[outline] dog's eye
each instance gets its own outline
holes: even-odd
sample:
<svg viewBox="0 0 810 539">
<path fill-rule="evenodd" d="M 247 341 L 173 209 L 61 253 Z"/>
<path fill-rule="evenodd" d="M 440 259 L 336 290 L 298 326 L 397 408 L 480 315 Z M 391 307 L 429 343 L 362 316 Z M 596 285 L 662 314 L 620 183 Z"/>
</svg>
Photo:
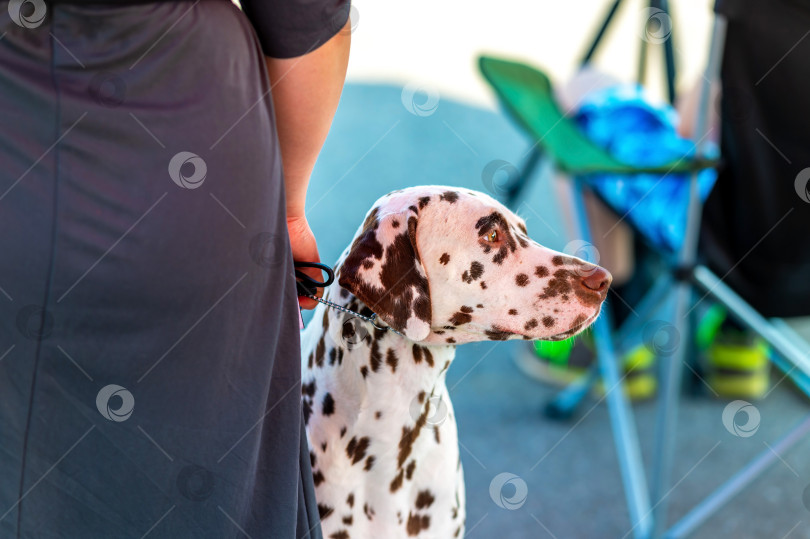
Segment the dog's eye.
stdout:
<svg viewBox="0 0 810 539">
<path fill-rule="evenodd" d="M 489 242 L 493 242 L 493 243 L 498 241 L 498 235 L 497 230 L 494 229 L 488 233 L 486 237 L 487 241 Z"/>
</svg>

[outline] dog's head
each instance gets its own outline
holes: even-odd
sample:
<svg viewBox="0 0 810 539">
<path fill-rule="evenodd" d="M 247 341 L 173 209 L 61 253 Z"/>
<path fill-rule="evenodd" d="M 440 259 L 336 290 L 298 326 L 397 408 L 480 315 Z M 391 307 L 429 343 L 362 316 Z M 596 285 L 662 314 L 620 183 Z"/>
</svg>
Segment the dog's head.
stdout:
<svg viewBox="0 0 810 539">
<path fill-rule="evenodd" d="M 338 267 L 339 284 L 360 299 L 384 321 L 413 340 L 431 343 L 459 343 L 486 340 L 528 339 L 561 340 L 577 334 L 591 324 L 598 316 L 612 278 L 606 270 L 576 258 L 548 249 L 529 239 L 524 222 L 504 206 L 485 194 L 461 188 L 425 186 L 396 191 L 380 198 L 369 212 Z"/>
</svg>

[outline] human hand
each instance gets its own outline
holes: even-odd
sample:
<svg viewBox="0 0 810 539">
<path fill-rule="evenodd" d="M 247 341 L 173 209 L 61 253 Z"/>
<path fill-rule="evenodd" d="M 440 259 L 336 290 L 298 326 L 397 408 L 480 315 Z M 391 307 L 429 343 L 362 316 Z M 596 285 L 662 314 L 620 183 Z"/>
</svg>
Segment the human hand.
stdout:
<svg viewBox="0 0 810 539">
<path fill-rule="evenodd" d="M 292 251 L 293 261 L 320 262 L 317 246 L 315 238 L 305 217 L 287 217 L 287 225 Z M 311 298 L 300 296 L 298 297 L 299 305 L 304 309 L 312 309 L 317 306 L 317 302 Z M 298 271 L 301 271 L 319 281 L 323 281 L 323 276 L 320 270 L 313 268 L 299 268 Z M 323 293 L 323 289 L 317 289 L 317 296 L 322 297 Z"/>
</svg>

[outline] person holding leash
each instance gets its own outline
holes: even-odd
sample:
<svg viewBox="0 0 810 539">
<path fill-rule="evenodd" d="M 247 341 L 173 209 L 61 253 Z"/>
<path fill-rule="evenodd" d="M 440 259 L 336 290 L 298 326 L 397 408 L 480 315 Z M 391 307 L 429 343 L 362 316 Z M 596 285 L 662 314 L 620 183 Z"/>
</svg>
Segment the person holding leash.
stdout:
<svg viewBox="0 0 810 539">
<path fill-rule="evenodd" d="M 228 0 L 68 0 L 7 0 L 0 5 L 0 407 L 0 537 L 321 537 L 302 418 L 298 318 L 293 260 L 319 261 L 317 246 L 303 211 L 308 180 L 336 109 L 345 76 L 350 42 L 349 5 L 345 0 L 242 1 L 243 12 Z M 301 298 L 303 308 L 314 307 L 313 299 Z"/>
</svg>

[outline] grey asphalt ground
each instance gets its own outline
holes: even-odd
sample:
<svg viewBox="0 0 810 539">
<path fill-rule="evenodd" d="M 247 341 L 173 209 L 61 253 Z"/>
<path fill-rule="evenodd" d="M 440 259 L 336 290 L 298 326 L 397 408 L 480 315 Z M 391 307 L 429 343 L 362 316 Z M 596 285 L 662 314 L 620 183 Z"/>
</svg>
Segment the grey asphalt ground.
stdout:
<svg viewBox="0 0 810 539">
<path fill-rule="evenodd" d="M 485 343 L 460 346 L 447 378 L 458 422 L 467 487 L 467 538 L 632 538 L 607 407 L 590 398 L 584 405 L 581 414 L 567 422 L 547 420 L 540 411 L 555 390 L 523 375 L 512 360 L 521 342 Z M 311 184 L 307 215 L 318 239 L 322 260 L 332 263 L 349 242 L 374 199 L 394 189 L 421 184 L 442 184 L 462 186 L 496 194 L 497 189 L 481 178 L 486 164 L 498 158 L 518 165 L 530 144 L 503 115 L 439 99 L 435 111 L 422 117 L 408 111 L 410 99 L 399 87 L 350 84 L 346 89 L 330 135 Z M 685 396 L 679 409 L 669 515 L 671 524 L 756 455 L 770 451 L 778 439 L 810 412 L 810 406 L 777 371 L 771 378 L 776 387 L 765 400 L 754 403 L 761 417 L 758 430 L 750 437 L 737 437 L 724 428 L 721 417 L 727 403 L 708 396 Z M 692 538 L 810 538 L 810 439 L 805 439 L 779 456 L 774 465 L 699 528 Z M 549 179 L 540 176 L 520 209 L 533 239 L 559 250 L 567 243 Z M 649 471 L 656 419 L 654 401 L 634 406 L 643 455 Z M 519 477 L 499 491 L 507 499 L 515 497 L 521 482 L 526 486 L 525 502 L 514 510 L 499 507 L 490 494 L 491 483 L 503 472 Z M 425 103 L 426 96 L 416 93 L 416 104 Z"/>
</svg>

